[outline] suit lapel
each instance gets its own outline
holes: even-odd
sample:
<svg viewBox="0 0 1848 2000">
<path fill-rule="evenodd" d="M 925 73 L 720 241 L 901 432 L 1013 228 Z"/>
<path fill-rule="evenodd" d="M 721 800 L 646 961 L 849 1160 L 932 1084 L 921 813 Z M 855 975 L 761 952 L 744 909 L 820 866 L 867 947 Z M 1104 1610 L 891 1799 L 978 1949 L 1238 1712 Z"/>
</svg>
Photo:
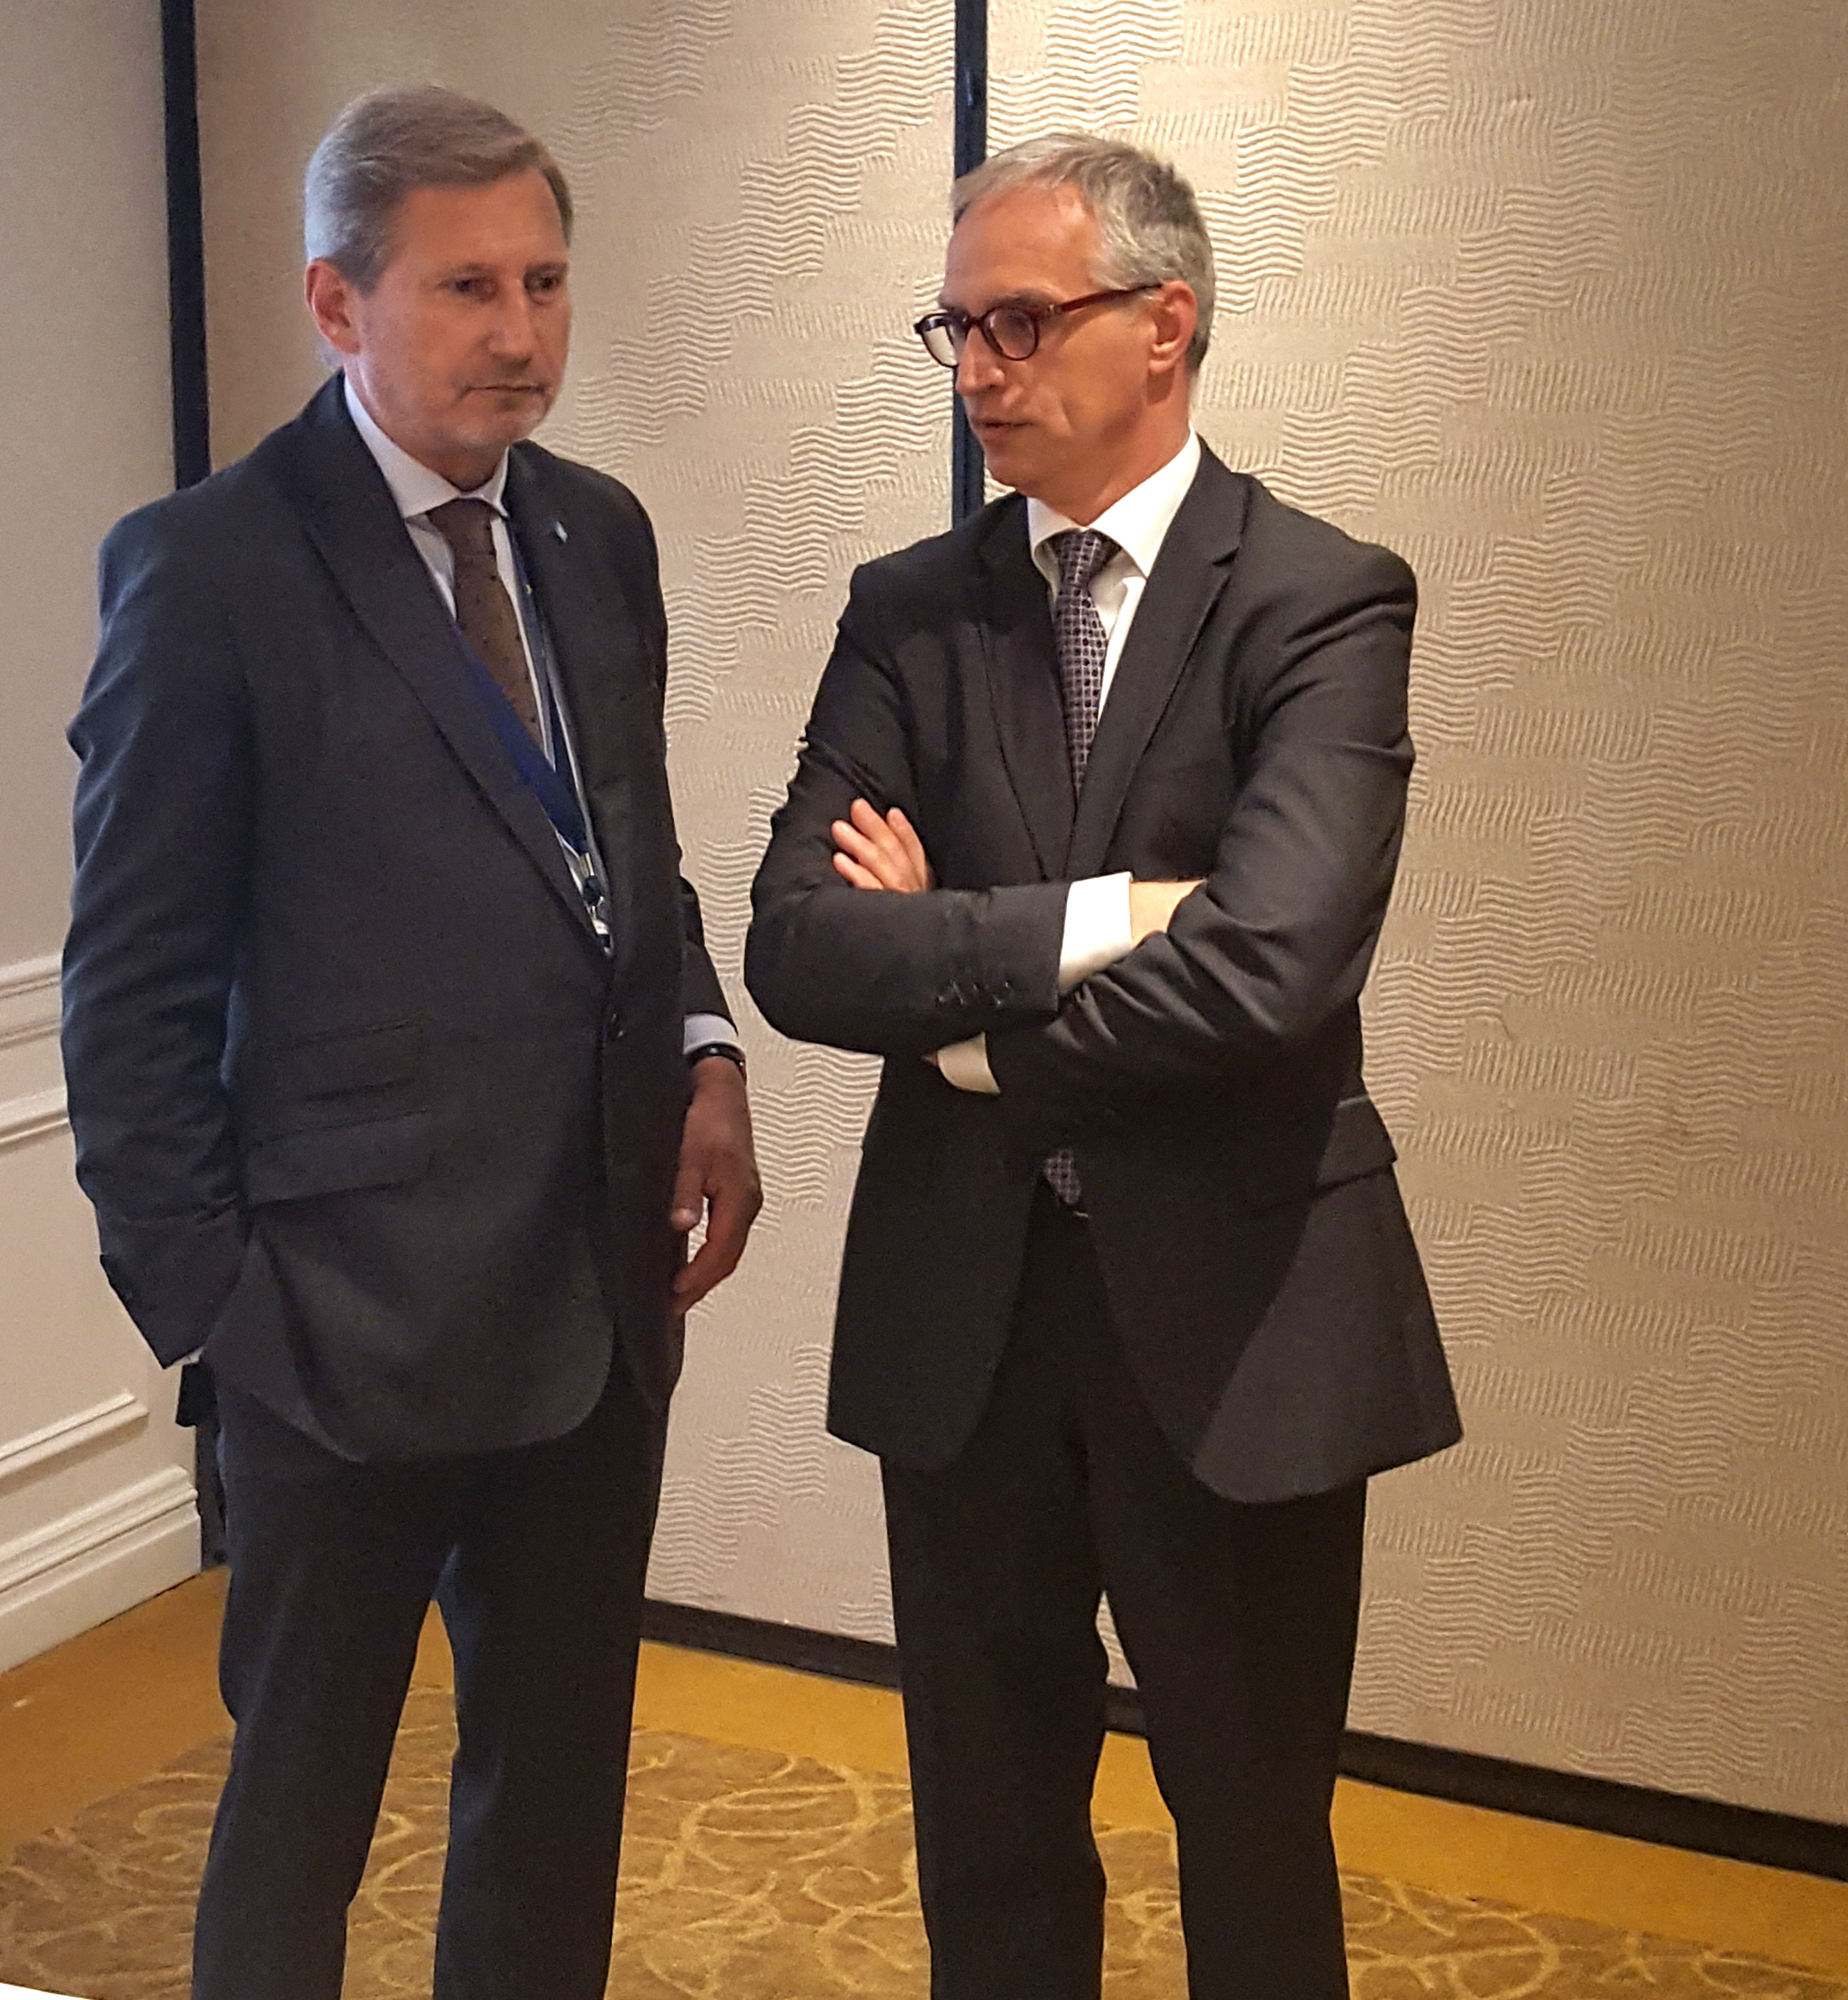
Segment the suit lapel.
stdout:
<svg viewBox="0 0 1848 2000">
<path fill-rule="evenodd" d="M 1026 535 L 1023 503 L 1016 500 L 1000 505 L 978 553 L 973 612 L 982 639 L 990 698 L 1003 759 L 1044 879 L 1058 879 L 1071 837 L 1075 803 L 1065 733 L 1047 584 L 1031 559 Z"/>
<path fill-rule="evenodd" d="M 634 825 L 633 772 L 638 727 L 657 708 L 630 700 L 651 677 L 633 613 L 620 592 L 611 596 L 599 587 L 589 561 L 589 530 L 571 521 L 538 455 L 516 446 L 510 460 L 505 499 L 551 646 L 593 829 L 606 871 L 618 970 L 634 939 L 634 925 L 624 920 L 634 905 L 634 869 L 648 832 Z"/>
<path fill-rule="evenodd" d="M 1057 872 L 1077 880 L 1100 873 L 1134 771 L 1174 692 L 1204 625 L 1224 585 L 1241 536 L 1245 496 L 1243 482 L 1210 453 L 1204 453 L 1199 471 L 1172 522 L 1148 581 L 1099 720 L 1066 851 Z"/>
<path fill-rule="evenodd" d="M 403 524 L 382 474 L 350 421 L 338 375 L 315 398 L 299 420 L 258 448 L 294 502 L 303 525 L 363 627 L 415 694 L 449 749 L 588 936 L 582 904 L 544 809 L 508 759 L 470 686 L 453 625 Z"/>
</svg>

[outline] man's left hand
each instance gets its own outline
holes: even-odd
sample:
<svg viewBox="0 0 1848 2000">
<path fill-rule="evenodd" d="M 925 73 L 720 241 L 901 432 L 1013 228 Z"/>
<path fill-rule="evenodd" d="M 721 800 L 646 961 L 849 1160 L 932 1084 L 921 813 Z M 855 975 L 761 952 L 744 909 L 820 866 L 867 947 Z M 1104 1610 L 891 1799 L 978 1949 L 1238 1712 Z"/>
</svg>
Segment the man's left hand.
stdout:
<svg viewBox="0 0 1848 2000">
<path fill-rule="evenodd" d="M 918 835 L 904 813 L 894 806 L 883 818 L 865 798 L 854 800 L 849 820 L 833 821 L 830 829 L 836 849 L 833 865 L 842 877 L 856 887 L 904 892 L 926 891 L 934 887 L 934 877 Z"/>
<path fill-rule="evenodd" d="M 686 1115 L 669 1219 L 675 1231 L 685 1234 L 704 1216 L 707 1227 L 703 1243 L 674 1280 L 673 1298 L 676 1311 L 686 1312 L 735 1270 L 762 1201 L 743 1073 L 736 1064 L 722 1057 L 707 1057 L 694 1066 L 692 1098 Z"/>
</svg>

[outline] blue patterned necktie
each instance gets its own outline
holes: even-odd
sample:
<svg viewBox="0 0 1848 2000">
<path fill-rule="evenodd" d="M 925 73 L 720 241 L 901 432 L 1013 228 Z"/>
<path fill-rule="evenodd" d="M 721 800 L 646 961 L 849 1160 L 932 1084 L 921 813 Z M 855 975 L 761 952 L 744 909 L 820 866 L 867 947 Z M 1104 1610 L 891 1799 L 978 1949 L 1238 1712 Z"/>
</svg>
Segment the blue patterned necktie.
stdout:
<svg viewBox="0 0 1848 2000">
<path fill-rule="evenodd" d="M 1060 571 L 1053 620 L 1067 746 L 1075 793 L 1081 791 L 1099 710 L 1108 644 L 1090 587 L 1096 575 L 1117 552 L 1117 543 L 1092 529 L 1065 531 L 1051 540 Z M 1044 1162 L 1044 1177 L 1063 1203 L 1073 1208 L 1080 1203 L 1082 1190 L 1071 1149 L 1061 1148 Z"/>
</svg>

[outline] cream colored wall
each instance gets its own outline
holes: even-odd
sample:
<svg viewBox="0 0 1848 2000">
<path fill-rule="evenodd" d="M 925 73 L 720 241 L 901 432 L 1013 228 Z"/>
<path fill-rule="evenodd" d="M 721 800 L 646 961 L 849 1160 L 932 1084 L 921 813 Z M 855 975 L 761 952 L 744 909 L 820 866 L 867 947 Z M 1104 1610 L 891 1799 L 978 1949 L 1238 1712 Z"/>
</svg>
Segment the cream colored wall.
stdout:
<svg viewBox="0 0 1848 2000">
<path fill-rule="evenodd" d="M 95 562 L 98 541 L 116 516 L 171 487 L 165 214 L 158 9 L 141 0 L 30 0 L 9 9 L 0 80 L 0 241 L 9 280 L 6 366 L 0 373 L 0 432 L 9 442 L 10 475 L 0 488 L 0 601 L 5 604 L 6 658 L 0 679 L 0 1668 L 12 1664 L 177 1580 L 197 1565 L 197 1519 L 189 1471 L 190 1440 L 169 1422 L 173 1394 L 100 1278 L 89 1212 L 75 1186 L 57 1047 L 57 954 L 65 926 L 70 871 L 70 797 L 75 765 L 62 737 L 96 644 Z"/>
<path fill-rule="evenodd" d="M 1400 893 L 1370 992 L 1371 1081 L 1394 1128 L 1470 1426 L 1461 1450 L 1376 1485 L 1367 1621 L 1352 1718 L 1358 1727 L 1797 1813 L 1848 1818 L 1848 1427 L 1840 1387 L 1848 1359 L 1848 1130 L 1844 907 L 1848 352 L 1840 332 L 1848 152 L 1841 100 L 1848 16 L 1834 3 L 1742 8 L 1726 0 L 994 0 L 992 143 L 1071 123 L 1139 134 L 1195 177 L 1217 241 L 1224 297 L 1199 408 L 1207 439 L 1291 499 L 1407 554 L 1422 582 L 1413 720 L 1421 754 Z"/>
<path fill-rule="evenodd" d="M 1225 299 L 1200 407 L 1209 440 L 1294 499 L 1405 550 L 1425 585 L 1414 703 L 1422 754 L 1402 890 L 1370 997 L 1374 1085 L 1393 1123 L 1471 1424 L 1461 1451 L 1380 1483 L 1355 1723 L 1363 1728 L 1791 1811 L 1848 1816 L 1842 1693 L 1843 1161 L 1840 776 L 1848 728 L 1830 644 L 1844 620 L 1840 127 L 1826 94 L 1843 56 L 1839 9 L 1587 0 L 994 2 L 995 140 L 1073 121 L 1141 131 L 1197 175 L 1221 251 Z M 902 329 L 936 280 L 949 138 L 950 8 L 838 0 L 780 7 L 545 0 L 512 39 L 485 5 L 200 0 L 216 422 L 221 456 L 287 414 L 318 377 L 296 304 L 296 177 L 332 109 L 372 82 L 431 75 L 495 97 L 556 140 L 583 197 L 575 374 L 549 436 L 634 484 L 657 519 L 676 640 L 669 716 L 683 832 L 750 1046 L 770 1202 L 745 1273 L 695 1319 L 652 1585 L 675 1599 L 874 1637 L 889 1631 L 872 1470 L 820 1432 L 828 1313 L 867 1071 L 769 1036 L 735 981 L 748 882 L 855 557 L 935 530 L 947 512 L 944 391 Z"/>
</svg>

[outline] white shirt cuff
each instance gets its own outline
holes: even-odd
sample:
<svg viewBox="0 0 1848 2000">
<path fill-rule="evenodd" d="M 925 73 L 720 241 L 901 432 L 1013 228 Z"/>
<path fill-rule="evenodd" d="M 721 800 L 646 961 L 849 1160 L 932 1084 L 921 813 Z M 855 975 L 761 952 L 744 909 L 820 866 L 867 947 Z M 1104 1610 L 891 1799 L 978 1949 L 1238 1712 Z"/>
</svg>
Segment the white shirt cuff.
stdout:
<svg viewBox="0 0 1848 2000">
<path fill-rule="evenodd" d="M 940 1049 L 931 1056 L 945 1079 L 957 1089 L 977 1094 L 999 1095 L 999 1089 L 988 1061 L 985 1035 L 979 1035 Z"/>
<path fill-rule="evenodd" d="M 1075 880 L 1068 888 L 1058 982 L 1059 992 L 1065 995 L 1089 977 L 1127 956 L 1134 947 L 1130 908 L 1131 873 Z"/>
<path fill-rule="evenodd" d="M 699 1014 L 685 1017 L 683 1054 L 708 1044 L 720 1043 L 735 1047 L 740 1047 L 734 1023 L 724 1017 L 710 1014 Z"/>
</svg>

